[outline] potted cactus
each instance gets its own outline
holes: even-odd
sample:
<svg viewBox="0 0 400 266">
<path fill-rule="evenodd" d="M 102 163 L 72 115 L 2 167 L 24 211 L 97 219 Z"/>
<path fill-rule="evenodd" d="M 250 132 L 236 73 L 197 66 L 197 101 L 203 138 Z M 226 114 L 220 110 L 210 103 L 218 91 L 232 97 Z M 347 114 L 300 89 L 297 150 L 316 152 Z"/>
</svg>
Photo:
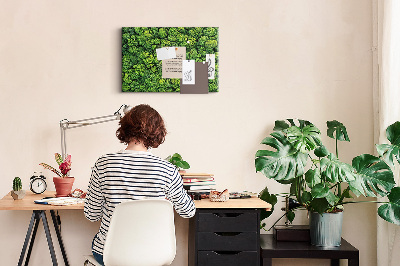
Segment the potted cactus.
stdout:
<svg viewBox="0 0 400 266">
<path fill-rule="evenodd" d="M 22 190 L 22 182 L 20 178 L 19 177 L 15 177 L 13 181 L 13 190 L 11 192 L 11 196 L 12 196 L 14 200 L 18 200 L 24 198 L 25 194 L 25 190 Z"/>
</svg>

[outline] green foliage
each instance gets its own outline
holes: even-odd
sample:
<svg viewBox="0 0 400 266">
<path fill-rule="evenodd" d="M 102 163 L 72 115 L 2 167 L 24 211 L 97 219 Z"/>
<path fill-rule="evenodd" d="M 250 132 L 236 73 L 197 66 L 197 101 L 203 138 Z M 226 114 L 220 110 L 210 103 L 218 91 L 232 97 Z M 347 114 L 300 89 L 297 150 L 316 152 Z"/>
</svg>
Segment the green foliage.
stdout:
<svg viewBox="0 0 400 266">
<path fill-rule="evenodd" d="M 19 177 L 15 177 L 13 180 L 13 189 L 14 191 L 18 191 L 22 190 L 22 182 L 20 178 Z"/>
<path fill-rule="evenodd" d="M 339 160 L 337 141 L 350 141 L 345 125 L 335 120 L 327 122 L 327 135 L 336 141 L 336 155 L 328 151 L 322 144 L 319 130 L 311 123 L 305 120 L 298 120 L 298 126 L 293 119 L 288 119 L 288 123 L 281 120 L 275 121 L 274 131 L 261 142 L 273 149 L 257 151 L 255 161 L 256 172 L 261 172 L 267 177 L 281 183 L 290 184 L 290 190 L 289 197 L 294 198 L 300 205 L 308 210 L 320 213 L 340 211 L 345 203 L 358 203 L 355 201 L 351 202 L 345 200 L 352 197 L 351 192 L 356 196 L 364 195 L 370 197 L 388 197 L 389 201 L 378 209 L 379 216 L 388 221 L 400 225 L 400 188 L 395 186 L 396 184 L 393 175 L 393 170 L 388 166 L 393 164 L 393 156 L 398 162 L 400 158 L 400 121 L 390 125 L 387 130 L 387 137 L 391 144 L 376 145 L 381 158 L 367 154 L 360 155 L 354 158 L 351 165 Z M 311 162 L 311 167 L 306 171 L 306 167 L 309 157 Z M 319 158 L 314 160 L 311 156 L 312 151 Z M 290 214 L 291 218 L 295 214 Z"/>
<path fill-rule="evenodd" d="M 272 137 L 266 137 L 261 143 L 269 146 L 275 149 L 277 151 L 263 150 L 257 150 L 255 164 L 257 172 L 262 172 L 266 176 L 275 180 L 291 182 L 297 176 L 303 175 L 305 166 L 307 161 L 307 155 L 295 149 L 290 143 L 283 132 L 279 131 L 270 133 Z"/>
<path fill-rule="evenodd" d="M 382 218 L 387 221 L 395 224 L 400 225 L 400 187 L 395 187 L 390 191 L 392 192 L 388 195 L 389 203 L 382 205 L 378 208 L 378 215 Z"/>
<path fill-rule="evenodd" d="M 56 169 L 53 167 L 45 163 L 40 163 L 39 165 L 43 166 L 46 169 L 51 171 L 56 174 L 60 177 L 62 177 L 62 176 L 61 172 Z"/>
<path fill-rule="evenodd" d="M 168 161 L 174 165 L 175 165 L 178 170 L 185 169 L 189 169 L 190 167 L 189 163 L 183 160 L 181 155 L 177 153 L 174 154 L 169 156 L 165 159 Z"/>
<path fill-rule="evenodd" d="M 388 127 L 386 131 L 387 138 L 391 144 L 381 144 L 376 145 L 377 151 L 378 153 L 385 161 L 387 163 L 391 166 L 394 166 L 393 160 L 393 156 L 400 164 L 400 121 L 398 121 Z"/>
<path fill-rule="evenodd" d="M 354 193 L 356 188 L 359 192 L 365 196 L 376 197 L 378 196 L 383 197 L 387 195 L 395 185 L 395 181 L 393 175 L 393 173 L 388 165 L 382 160 L 372 155 L 367 154 L 363 154 L 354 158 L 352 161 L 352 165 L 356 172 L 356 177 L 354 181 L 350 182 L 353 191 Z"/>
<path fill-rule="evenodd" d="M 267 187 L 266 187 L 260 192 L 259 197 L 260 199 L 267 202 L 271 204 L 271 206 L 272 206 L 270 211 L 267 211 L 263 209 L 261 209 L 260 214 L 260 221 L 262 221 L 267 218 L 273 213 L 275 204 L 277 203 L 277 199 L 276 195 L 272 194 L 270 194 Z M 260 226 L 262 229 L 265 225 L 265 224 Z"/>
<path fill-rule="evenodd" d="M 335 120 L 331 121 L 327 121 L 327 136 L 329 136 L 331 138 L 342 141 L 346 141 L 350 142 L 350 140 L 348 136 L 346 128 L 342 123 Z M 333 134 L 336 133 L 335 135 Z"/>
<path fill-rule="evenodd" d="M 209 92 L 218 92 L 218 76 L 219 71 L 218 50 L 218 28 L 210 27 L 122 27 L 122 91 L 127 92 L 176 92 L 180 91 L 180 79 L 162 79 L 162 60 L 157 60 L 156 49 L 163 47 L 186 47 L 186 59 L 198 62 L 206 61 L 206 54 L 215 54 L 215 79 L 209 81 Z"/>
</svg>

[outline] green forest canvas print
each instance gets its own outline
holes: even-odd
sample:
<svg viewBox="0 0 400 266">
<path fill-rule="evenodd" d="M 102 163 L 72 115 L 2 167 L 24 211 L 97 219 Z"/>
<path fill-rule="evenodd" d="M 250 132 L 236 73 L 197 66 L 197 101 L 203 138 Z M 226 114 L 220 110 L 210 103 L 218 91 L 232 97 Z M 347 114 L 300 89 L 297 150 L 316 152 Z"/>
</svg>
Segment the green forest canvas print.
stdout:
<svg viewBox="0 0 400 266">
<path fill-rule="evenodd" d="M 182 60 L 190 60 L 196 62 L 205 62 L 208 66 L 208 92 L 218 92 L 219 88 L 218 82 L 219 72 L 218 40 L 219 36 L 218 27 L 122 27 L 122 91 L 127 92 L 179 92 L 182 84 Z M 173 51 L 173 56 L 168 53 Z M 168 60 L 160 60 L 166 58 Z M 207 79 L 205 83 L 207 86 Z"/>
</svg>

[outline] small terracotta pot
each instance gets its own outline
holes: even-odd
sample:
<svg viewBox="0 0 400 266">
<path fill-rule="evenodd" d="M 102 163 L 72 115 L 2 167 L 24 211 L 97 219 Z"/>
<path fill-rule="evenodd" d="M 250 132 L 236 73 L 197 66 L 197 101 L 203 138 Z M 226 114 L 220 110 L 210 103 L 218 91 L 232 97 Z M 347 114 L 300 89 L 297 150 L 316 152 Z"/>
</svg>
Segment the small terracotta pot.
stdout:
<svg viewBox="0 0 400 266">
<path fill-rule="evenodd" d="M 75 178 L 71 177 L 63 177 L 65 178 L 59 177 L 53 177 L 53 181 L 56 189 L 56 197 L 64 197 L 68 196 L 71 192 L 72 188 Z"/>
</svg>

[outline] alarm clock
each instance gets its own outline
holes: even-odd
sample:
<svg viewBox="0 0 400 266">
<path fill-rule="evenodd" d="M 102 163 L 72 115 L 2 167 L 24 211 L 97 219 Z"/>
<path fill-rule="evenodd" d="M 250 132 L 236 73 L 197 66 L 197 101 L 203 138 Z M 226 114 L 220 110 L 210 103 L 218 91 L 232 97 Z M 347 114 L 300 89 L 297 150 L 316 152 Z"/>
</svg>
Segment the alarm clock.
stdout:
<svg viewBox="0 0 400 266">
<path fill-rule="evenodd" d="M 34 174 L 30 179 L 30 189 L 33 193 L 37 194 L 41 194 L 42 193 L 46 190 L 47 186 L 46 180 L 45 176 L 41 174 L 39 175 L 38 176 L 35 172 Z"/>
</svg>

